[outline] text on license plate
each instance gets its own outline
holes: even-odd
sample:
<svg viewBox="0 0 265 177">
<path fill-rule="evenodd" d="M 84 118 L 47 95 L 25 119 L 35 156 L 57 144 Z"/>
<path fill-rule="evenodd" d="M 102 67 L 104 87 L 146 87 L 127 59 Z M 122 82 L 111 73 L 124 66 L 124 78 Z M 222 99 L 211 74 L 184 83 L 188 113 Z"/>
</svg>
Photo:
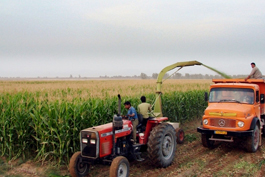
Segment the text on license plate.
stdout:
<svg viewBox="0 0 265 177">
<path fill-rule="evenodd" d="M 227 135 L 227 131 L 215 131 L 215 134 Z"/>
</svg>

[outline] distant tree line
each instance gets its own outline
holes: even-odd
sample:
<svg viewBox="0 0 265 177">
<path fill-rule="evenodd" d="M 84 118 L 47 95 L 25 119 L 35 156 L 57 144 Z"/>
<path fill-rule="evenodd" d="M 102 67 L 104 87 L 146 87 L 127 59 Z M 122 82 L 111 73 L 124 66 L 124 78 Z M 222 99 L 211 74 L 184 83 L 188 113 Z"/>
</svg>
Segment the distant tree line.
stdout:
<svg viewBox="0 0 265 177">
<path fill-rule="evenodd" d="M 214 75 L 204 74 L 206 75 L 200 74 L 193 74 L 185 73 L 184 75 L 180 73 L 174 73 L 173 75 L 169 75 L 167 72 L 164 77 L 164 79 L 168 78 L 169 79 L 219 79 L 223 78 L 222 76 L 218 75 Z M 158 73 L 154 73 L 150 76 L 144 73 L 141 73 L 138 77 L 137 75 L 131 76 L 124 76 L 120 75 L 116 76 L 112 76 L 110 77 L 106 75 L 104 76 L 100 76 L 100 78 L 129 78 L 152 79 L 157 79 L 158 75 Z M 248 76 L 246 75 L 229 75 L 230 77 L 235 78 L 245 78 Z"/>
<path fill-rule="evenodd" d="M 164 79 L 168 78 L 169 79 L 219 79 L 223 78 L 222 76 L 218 75 L 214 75 L 204 74 L 206 75 L 200 74 L 193 74 L 185 73 L 184 75 L 180 73 L 174 73 L 173 75 L 169 75 L 167 72 L 164 77 Z M 150 76 L 144 73 L 139 74 L 141 75 L 125 76 L 120 75 L 114 76 L 110 76 L 104 75 L 106 76 L 101 76 L 98 78 L 106 79 L 118 79 L 122 78 L 127 79 L 157 79 L 158 75 L 158 73 L 154 73 Z M 40 76 L 36 77 L 35 78 L 40 79 L 91 79 L 96 78 L 98 77 L 81 77 L 81 75 L 78 75 L 78 77 L 74 77 L 72 74 L 68 77 L 38 77 Z M 245 78 L 248 76 L 246 75 L 229 75 L 230 77 L 235 78 Z M 1 77 L 0 75 L 0 79 L 23 79 L 23 77 Z M 30 79 L 34 79 L 32 76 Z"/>
</svg>

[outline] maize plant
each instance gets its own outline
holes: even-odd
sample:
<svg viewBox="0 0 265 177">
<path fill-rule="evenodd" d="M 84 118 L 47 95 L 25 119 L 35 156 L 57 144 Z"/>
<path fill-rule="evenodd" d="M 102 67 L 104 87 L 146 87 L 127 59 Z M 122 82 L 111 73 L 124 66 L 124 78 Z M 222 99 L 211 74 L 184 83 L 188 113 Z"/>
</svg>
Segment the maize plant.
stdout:
<svg viewBox="0 0 265 177">
<path fill-rule="evenodd" d="M 117 113 L 117 97 L 109 92 L 119 92 L 121 88 L 114 89 L 112 88 L 106 88 L 102 89 L 99 87 L 96 89 L 103 90 L 95 96 L 89 89 L 72 89 L 74 88 L 30 91 L 24 90 L 10 93 L 8 92 L 1 92 L 0 97 L 0 155 L 12 159 L 19 157 L 28 158 L 33 157 L 37 160 L 49 160 L 58 162 L 60 164 L 68 163 L 70 158 L 73 153 L 79 150 L 79 134 L 80 130 L 112 121 L 113 115 Z M 169 121 L 187 121 L 197 117 L 201 116 L 206 106 L 204 99 L 204 89 L 181 91 L 168 91 L 162 95 L 163 115 L 169 117 Z M 126 92 L 122 96 L 122 102 L 130 101 L 135 108 L 140 102 L 140 96 L 146 92 L 144 87 L 138 93 L 139 88 L 135 86 L 131 86 L 125 91 L 130 92 L 137 92 L 138 94 L 127 96 Z M 152 103 L 155 99 L 155 94 L 145 94 L 147 98 L 148 102 Z M 123 114 L 126 114 L 126 110 L 123 108 Z M 149 85 L 145 86 L 149 89 Z"/>
</svg>

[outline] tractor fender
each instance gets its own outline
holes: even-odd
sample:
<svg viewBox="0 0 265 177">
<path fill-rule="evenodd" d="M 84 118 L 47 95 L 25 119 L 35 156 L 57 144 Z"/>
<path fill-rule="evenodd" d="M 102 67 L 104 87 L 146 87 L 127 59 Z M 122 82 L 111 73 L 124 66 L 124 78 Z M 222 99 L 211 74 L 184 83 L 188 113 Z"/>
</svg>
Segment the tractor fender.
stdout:
<svg viewBox="0 0 265 177">
<path fill-rule="evenodd" d="M 250 130 L 254 130 L 255 127 L 258 122 L 258 126 L 260 126 L 260 120 L 256 117 L 254 118 L 253 119 L 251 123 Z"/>
<path fill-rule="evenodd" d="M 179 127 L 179 123 L 175 122 L 165 122 L 172 125 L 174 129 L 180 128 Z"/>
</svg>

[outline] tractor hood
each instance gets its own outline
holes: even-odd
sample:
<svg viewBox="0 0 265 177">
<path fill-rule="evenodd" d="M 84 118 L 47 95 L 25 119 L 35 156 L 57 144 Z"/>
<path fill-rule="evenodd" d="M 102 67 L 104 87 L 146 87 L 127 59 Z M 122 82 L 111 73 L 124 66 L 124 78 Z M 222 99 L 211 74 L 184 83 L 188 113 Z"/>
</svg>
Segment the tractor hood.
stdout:
<svg viewBox="0 0 265 177">
<path fill-rule="evenodd" d="M 112 129 L 113 125 L 112 123 L 109 123 L 105 124 L 89 128 L 82 130 L 83 132 L 85 131 L 94 132 L 98 132 L 100 136 L 101 134 L 102 136 L 107 135 L 112 135 Z M 123 120 L 123 128 L 121 130 L 117 130 L 114 132 L 119 134 L 118 135 L 123 132 L 128 132 L 128 135 L 132 130 L 132 126 L 133 128 L 131 121 L 127 120 Z"/>
<path fill-rule="evenodd" d="M 111 123 L 106 123 L 108 124 L 104 124 L 102 125 L 96 126 L 82 130 L 83 131 L 89 131 L 93 130 L 91 131 L 104 132 L 108 132 L 112 131 L 113 124 Z M 131 121 L 127 120 L 123 120 L 123 128 L 128 128 L 132 129 L 132 125 Z"/>
<path fill-rule="evenodd" d="M 253 105 L 237 103 L 210 103 L 208 107 L 206 108 L 205 112 L 205 116 L 209 116 L 224 117 L 248 117 L 251 115 L 251 111 L 253 107 Z"/>
</svg>

